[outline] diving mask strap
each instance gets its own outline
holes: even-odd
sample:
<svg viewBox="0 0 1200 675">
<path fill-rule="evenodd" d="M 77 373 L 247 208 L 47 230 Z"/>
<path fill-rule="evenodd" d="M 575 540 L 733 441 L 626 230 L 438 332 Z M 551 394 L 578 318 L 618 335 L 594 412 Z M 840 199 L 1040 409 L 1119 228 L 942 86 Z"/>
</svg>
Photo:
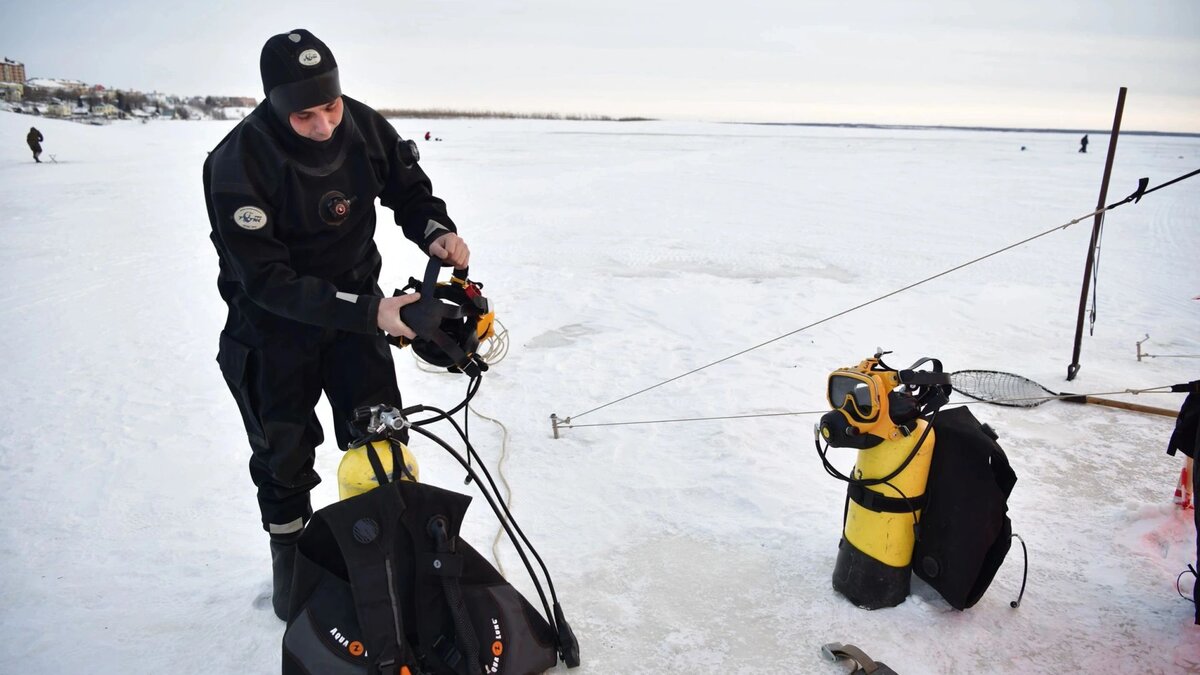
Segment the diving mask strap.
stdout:
<svg viewBox="0 0 1200 675">
<path fill-rule="evenodd" d="M 941 361 L 931 357 L 923 357 L 915 362 L 908 368 L 897 373 L 900 382 L 914 390 L 920 390 L 916 397 L 921 409 L 922 415 L 929 415 L 936 412 L 948 402 L 951 390 L 951 383 L 949 374 L 944 372 Z M 927 363 L 932 364 L 932 369 L 920 371 L 916 369 Z"/>
</svg>

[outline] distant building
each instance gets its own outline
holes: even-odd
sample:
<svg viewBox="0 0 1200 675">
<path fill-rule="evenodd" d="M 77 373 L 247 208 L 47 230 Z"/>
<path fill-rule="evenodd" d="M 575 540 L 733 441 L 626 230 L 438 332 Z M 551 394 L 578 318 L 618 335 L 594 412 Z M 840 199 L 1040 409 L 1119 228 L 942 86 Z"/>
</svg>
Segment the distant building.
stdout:
<svg viewBox="0 0 1200 675">
<path fill-rule="evenodd" d="M 0 65 L 0 82 L 14 83 L 24 85 L 26 79 L 25 68 L 23 64 L 4 57 L 3 61 Z"/>
<path fill-rule="evenodd" d="M 116 101 L 118 93 L 116 90 L 111 90 L 99 84 L 91 86 L 89 94 L 104 101 Z"/>
<path fill-rule="evenodd" d="M 212 96 L 204 97 L 203 104 L 205 108 L 253 108 L 257 106 L 257 101 L 252 97 L 220 96 L 216 97 Z"/>
<path fill-rule="evenodd" d="M 74 80 L 63 80 L 43 78 L 35 78 L 25 82 L 26 88 L 48 92 L 52 92 L 60 96 L 76 96 L 86 92 L 88 87 L 85 83 Z"/>
<path fill-rule="evenodd" d="M 25 78 L 25 68 L 23 64 L 4 57 L 3 62 L 0 62 L 0 100 L 12 102 L 22 101 Z"/>
<path fill-rule="evenodd" d="M 109 118 L 113 118 L 118 117 L 120 112 L 115 105 L 107 103 L 94 105 L 91 108 L 91 114 L 95 116 L 101 116 Z"/>
</svg>

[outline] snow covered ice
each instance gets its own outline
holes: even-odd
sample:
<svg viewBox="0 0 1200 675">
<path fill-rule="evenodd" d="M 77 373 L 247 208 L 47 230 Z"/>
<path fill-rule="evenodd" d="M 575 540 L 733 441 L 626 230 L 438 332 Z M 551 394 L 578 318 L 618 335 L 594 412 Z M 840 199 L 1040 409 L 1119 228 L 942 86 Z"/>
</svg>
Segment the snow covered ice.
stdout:
<svg viewBox="0 0 1200 675">
<path fill-rule="evenodd" d="M 1090 220 L 628 400 L 585 412 L 1092 211 L 1103 169 L 1106 139 L 1093 133 L 1092 153 L 1077 154 L 1078 134 L 817 128 L 669 122 L 461 121 L 395 120 L 402 136 L 419 139 L 431 128 L 443 143 L 420 143 L 423 165 L 473 250 L 472 267 L 511 334 L 512 350 L 487 376 L 473 407 L 505 424 L 513 511 L 547 563 L 582 650 L 582 673 L 843 673 L 848 668 L 820 660 L 821 643 L 851 642 L 902 673 L 1200 673 L 1200 631 L 1174 583 L 1196 552 L 1191 516 L 1170 503 L 1182 460 L 1164 455 L 1173 419 L 1057 402 L 1026 410 L 973 404 L 974 415 L 995 428 L 1019 478 L 1009 504 L 1014 529 L 1029 545 L 1029 588 L 1016 611 L 1022 560 L 1017 546 L 978 606 L 958 613 L 918 580 L 905 604 L 872 612 L 857 609 L 830 588 L 846 487 L 823 473 L 811 441 L 815 414 L 569 429 L 551 439 L 550 413 L 584 424 L 823 410 L 826 374 L 886 348 L 895 367 L 932 355 L 951 369 L 1016 371 L 1053 389 L 1092 393 L 1165 385 L 1200 378 L 1196 359 L 1136 359 L 1135 342 L 1150 333 L 1150 353 L 1200 354 L 1200 177 L 1109 212 L 1102 242 L 1096 334 L 1084 337 L 1079 378 L 1066 383 Z M 0 112 L 0 351 L 6 355 L 0 429 L 0 673 L 277 673 L 283 627 L 270 611 L 268 550 L 246 468 L 249 452 L 237 411 L 214 361 L 224 316 L 201 189 L 201 162 L 234 122 L 119 123 L 100 128 Z M 1152 186 L 1200 167 L 1200 137 L 1125 136 L 1120 139 L 1108 202 L 1123 198 L 1147 175 Z M 465 378 L 421 371 L 407 352 L 395 353 L 405 402 L 451 406 L 465 394 Z M 419 274 L 424 263 L 380 207 L 385 290 Z M 413 441 L 423 481 L 473 494 L 456 465 L 432 444 Z M 319 450 L 316 506 L 335 500 L 338 451 L 331 439 Z M 465 522 L 464 538 L 487 553 L 498 526 L 479 498 Z M 504 434 L 499 427 L 475 417 L 471 437 L 494 470 Z M 499 563 L 517 587 L 534 596 L 514 550 L 502 542 Z M 45 134 L 43 165 L 34 164 L 22 140 L 31 123 Z M 1179 393 L 1115 397 L 1178 410 Z M 832 449 L 843 472 L 853 464 L 854 451 Z"/>
</svg>

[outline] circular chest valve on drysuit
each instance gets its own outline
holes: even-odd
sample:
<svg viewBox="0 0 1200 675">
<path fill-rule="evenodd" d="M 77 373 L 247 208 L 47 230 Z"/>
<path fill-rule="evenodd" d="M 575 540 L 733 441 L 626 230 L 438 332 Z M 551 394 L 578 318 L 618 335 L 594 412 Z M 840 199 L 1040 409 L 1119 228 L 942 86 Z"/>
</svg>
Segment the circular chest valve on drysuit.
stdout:
<svg viewBox="0 0 1200 675">
<path fill-rule="evenodd" d="M 441 262 L 431 257 L 422 282 L 411 278 L 406 288 L 397 290 L 395 296 L 411 292 L 421 292 L 421 299 L 400 309 L 401 320 L 417 334 L 415 339 L 393 338 L 392 343 L 400 347 L 411 346 L 418 357 L 430 364 L 474 377 L 487 370 L 489 365 L 478 355 L 479 344 L 494 335 L 494 312 L 489 301 L 482 293 L 482 284 L 469 280 L 467 268 L 455 269 L 449 282 L 437 283 Z"/>
<path fill-rule="evenodd" d="M 350 198 L 338 191 L 329 191 L 321 198 L 318 210 L 323 221 L 331 225 L 340 225 L 350 213 L 350 209 L 354 199 Z"/>
</svg>

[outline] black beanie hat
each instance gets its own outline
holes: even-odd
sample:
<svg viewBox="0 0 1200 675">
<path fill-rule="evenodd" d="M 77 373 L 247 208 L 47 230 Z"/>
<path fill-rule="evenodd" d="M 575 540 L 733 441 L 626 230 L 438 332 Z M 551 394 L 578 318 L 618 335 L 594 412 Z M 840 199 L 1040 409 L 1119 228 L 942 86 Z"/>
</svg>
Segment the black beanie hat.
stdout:
<svg viewBox="0 0 1200 675">
<path fill-rule="evenodd" d="M 329 102 L 341 95 L 340 83 L 336 61 L 332 53 L 323 42 L 304 29 L 297 29 L 273 36 L 265 43 L 260 56 L 260 69 L 265 94 L 276 113 L 285 119 L 291 113 Z"/>
</svg>

